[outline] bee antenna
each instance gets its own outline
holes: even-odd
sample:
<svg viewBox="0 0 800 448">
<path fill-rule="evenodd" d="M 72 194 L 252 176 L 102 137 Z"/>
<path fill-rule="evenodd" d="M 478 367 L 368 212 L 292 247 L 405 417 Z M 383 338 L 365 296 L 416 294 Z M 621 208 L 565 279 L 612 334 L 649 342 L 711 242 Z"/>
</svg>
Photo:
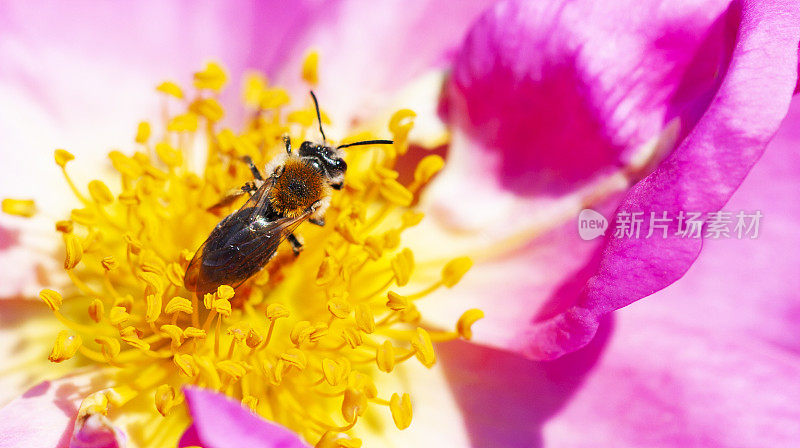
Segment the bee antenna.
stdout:
<svg viewBox="0 0 800 448">
<path fill-rule="evenodd" d="M 317 117 L 319 126 L 319 129 L 323 139 L 323 142 L 326 142 L 326 138 L 323 129 L 321 119 L 321 115 L 319 106 L 318 101 L 313 91 L 310 91 L 310 93 L 314 103 Z"/>
<path fill-rule="evenodd" d="M 395 143 L 391 140 L 369 140 L 365 141 L 362 141 L 341 145 L 335 149 L 340 149 L 355 146 L 367 145 L 384 144 L 391 144 Z"/>
</svg>

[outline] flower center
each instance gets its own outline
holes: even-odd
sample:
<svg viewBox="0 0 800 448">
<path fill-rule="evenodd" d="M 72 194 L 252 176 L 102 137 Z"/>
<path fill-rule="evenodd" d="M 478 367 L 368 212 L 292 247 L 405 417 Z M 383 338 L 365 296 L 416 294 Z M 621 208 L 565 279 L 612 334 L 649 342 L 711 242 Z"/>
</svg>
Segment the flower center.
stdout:
<svg viewBox="0 0 800 448">
<path fill-rule="evenodd" d="M 375 379 L 414 357 L 428 368 L 436 362 L 432 341 L 471 337 L 471 324 L 483 316 L 479 310 L 467 310 L 452 331 L 424 329 L 415 302 L 439 287 L 453 287 L 472 265 L 467 257 L 452 259 L 431 284 L 409 291 L 407 286 L 415 273 L 414 253 L 402 247 L 402 231 L 419 223 L 423 215 L 409 208 L 422 188 L 443 165 L 438 155 L 422 158 L 409 185 L 399 183 L 394 163 L 404 155 L 414 116 L 411 110 L 398 111 L 388 125 L 396 144 L 353 148 L 347 152 L 348 171 L 343 190 L 333 192 L 324 227 L 302 224 L 297 231 L 305 242 L 303 252 L 296 257 L 287 243 L 265 267 L 236 290 L 226 284 L 200 298 L 184 288 L 184 272 L 195 251 L 218 222 L 243 202 L 208 209 L 231 191 L 253 179 L 242 158 L 249 155 L 260 167 L 282 151 L 281 135 L 288 132 L 296 143 L 314 130 L 314 107 L 288 111 L 289 95 L 255 73 L 245 77 L 244 99 L 250 117 L 241 132 L 219 127 L 225 112 L 215 97 L 227 80 L 222 67 L 213 63 L 194 75 L 195 92 L 190 100 L 176 83 L 164 82 L 156 89 L 164 94 L 164 133 L 155 140 L 149 123 L 140 123 L 135 140 L 139 150 L 131 156 L 115 151 L 108 154 L 120 180 L 117 194 L 98 179 L 88 183 L 88 194 L 77 187 L 66 172 L 73 155 L 58 149 L 54 157 L 83 208 L 73 209 L 69 219 L 55 223 L 66 245 L 65 271 L 74 284 L 62 293 L 46 289 L 39 294 L 66 328 L 59 335 L 48 359 L 59 363 L 80 354 L 78 362 L 110 366 L 115 387 L 87 397 L 81 410 L 118 414 L 142 401 L 165 417 L 158 428 L 143 435 L 142 446 L 164 446 L 175 441 L 187 423 L 185 412 L 175 412 L 182 402 L 181 385 L 192 384 L 216 390 L 235 398 L 262 416 L 286 426 L 319 446 L 358 446 L 353 429 L 368 409 L 389 413 L 400 430 L 409 426 L 412 414 L 410 397 L 401 391 L 378 390 Z M 205 143 L 206 161 L 198 173 L 189 168 L 200 141 Z M 6 212 L 33 213 L 33 204 L 5 201 Z M 305 80 L 314 84 L 317 74 L 311 61 L 303 69 Z M 346 141 L 379 138 L 361 133 Z"/>
</svg>

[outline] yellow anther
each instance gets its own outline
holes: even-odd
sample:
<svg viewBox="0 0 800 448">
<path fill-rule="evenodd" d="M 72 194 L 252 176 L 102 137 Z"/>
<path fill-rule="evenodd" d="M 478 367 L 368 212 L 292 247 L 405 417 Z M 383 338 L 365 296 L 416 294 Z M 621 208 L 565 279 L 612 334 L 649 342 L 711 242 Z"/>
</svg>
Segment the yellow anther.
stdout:
<svg viewBox="0 0 800 448">
<path fill-rule="evenodd" d="M 61 220 L 56 222 L 55 226 L 57 231 L 63 233 L 72 233 L 73 231 L 73 225 L 72 221 L 66 220 Z"/>
<path fill-rule="evenodd" d="M 213 302 L 213 310 L 217 312 L 221 316 L 226 317 L 230 317 L 232 309 L 231 310 L 231 305 L 229 301 L 224 299 L 218 299 Z"/>
<path fill-rule="evenodd" d="M 203 117 L 212 122 L 216 122 L 220 120 L 224 117 L 224 110 L 217 100 L 213 98 L 205 98 L 196 100 L 190 105 L 189 110 L 198 115 Z"/>
<path fill-rule="evenodd" d="M 261 108 L 266 109 L 277 109 L 289 103 L 290 99 L 288 94 L 285 89 L 279 88 L 268 88 L 264 90 L 261 102 Z"/>
<path fill-rule="evenodd" d="M 244 103 L 249 107 L 254 108 L 259 107 L 262 97 L 267 86 L 267 80 L 260 72 L 249 72 L 245 74 L 243 85 L 243 90 L 242 95 Z"/>
<path fill-rule="evenodd" d="M 310 110 L 297 110 L 289 113 L 286 118 L 289 123 L 294 123 L 298 124 L 303 127 L 307 127 L 311 126 L 314 122 L 315 118 L 314 112 Z"/>
<path fill-rule="evenodd" d="M 419 361 L 428 368 L 432 367 L 436 360 L 435 354 L 430 336 L 426 330 L 418 326 L 417 331 L 417 336 L 410 341 L 416 356 Z"/>
<path fill-rule="evenodd" d="M 253 329 L 250 329 L 247 335 L 245 340 L 246 344 L 249 348 L 254 348 L 259 346 L 263 341 L 263 336 Z"/>
<path fill-rule="evenodd" d="M 43 300 L 52 311 L 58 311 L 63 301 L 63 298 L 61 294 L 53 290 L 48 289 L 44 289 L 39 293 L 39 297 Z"/>
<path fill-rule="evenodd" d="M 335 228 L 335 229 L 345 240 L 351 244 L 358 245 L 362 244 L 361 238 L 356 230 L 353 222 L 347 219 L 340 219 Z"/>
<path fill-rule="evenodd" d="M 160 326 L 160 330 L 168 336 L 172 341 L 175 346 L 180 345 L 184 340 L 185 336 L 184 332 L 181 328 L 176 325 L 168 324 Z"/>
<path fill-rule="evenodd" d="M 250 370 L 250 366 L 243 362 L 240 361 L 224 360 L 220 362 L 215 366 L 222 372 L 230 376 L 234 381 L 238 381 L 243 376 Z"/>
<path fill-rule="evenodd" d="M 93 393 L 84 398 L 79 406 L 77 414 L 77 420 L 81 420 L 91 415 L 106 415 L 108 412 L 110 403 L 119 403 L 121 396 L 110 388 Z"/>
<path fill-rule="evenodd" d="M 162 299 L 161 294 L 147 294 L 145 298 L 146 302 L 146 311 L 145 318 L 146 322 L 151 323 L 155 322 L 160 317 L 162 310 Z"/>
<path fill-rule="evenodd" d="M 101 263 L 103 267 L 106 271 L 111 271 L 117 269 L 119 265 L 115 257 L 113 256 L 106 256 L 101 259 Z"/>
<path fill-rule="evenodd" d="M 418 212 L 411 210 L 407 210 L 409 211 L 404 212 L 401 218 L 403 224 L 403 228 L 407 228 L 412 227 L 417 225 L 421 222 L 424 217 L 424 213 Z"/>
<path fill-rule="evenodd" d="M 125 155 L 118 151 L 112 151 L 108 154 L 114 168 L 124 176 L 131 178 L 137 178 L 143 174 L 142 166 L 133 159 Z"/>
<path fill-rule="evenodd" d="M 235 293 L 234 289 L 228 285 L 222 285 L 217 288 L 217 298 L 228 301 L 234 297 Z"/>
<path fill-rule="evenodd" d="M 444 167 L 444 160 L 441 156 L 433 154 L 435 155 L 429 155 L 423 158 L 418 164 L 414 173 L 414 182 L 418 185 L 422 185 L 426 183 Z"/>
<path fill-rule="evenodd" d="M 198 119 L 196 114 L 192 113 L 184 113 L 174 117 L 167 123 L 167 130 L 173 132 L 195 132 L 198 128 Z"/>
<path fill-rule="evenodd" d="M 300 346 L 307 341 L 309 341 L 311 335 L 315 330 L 314 326 L 308 321 L 298 321 L 293 327 L 290 333 L 290 338 L 295 345 L 299 347 Z"/>
<path fill-rule="evenodd" d="M 179 99 L 183 99 L 184 95 L 182 89 L 175 83 L 170 81 L 166 81 L 159 84 L 156 88 L 156 90 Z"/>
<path fill-rule="evenodd" d="M 203 339 L 207 336 L 206 331 L 195 327 L 188 327 L 184 329 L 184 335 L 188 338 L 192 338 Z"/>
<path fill-rule="evenodd" d="M 124 324 L 129 320 L 131 316 L 125 308 L 121 306 L 115 306 L 110 309 L 109 316 L 109 321 L 115 326 L 120 326 Z"/>
<path fill-rule="evenodd" d="M 339 271 L 332 258 L 330 257 L 325 257 L 322 261 L 318 270 L 316 280 L 316 284 L 320 286 L 325 285 L 329 283 L 336 278 Z"/>
<path fill-rule="evenodd" d="M 183 278 L 184 272 L 180 265 L 176 262 L 172 262 L 167 266 L 165 274 L 169 282 L 173 285 L 177 287 L 184 287 Z"/>
<path fill-rule="evenodd" d="M 195 360 L 191 355 L 187 354 L 178 354 L 174 356 L 173 360 L 175 364 L 178 368 L 180 372 L 188 377 L 192 378 L 196 377 L 199 373 L 199 368 Z"/>
<path fill-rule="evenodd" d="M 170 314 L 180 312 L 191 315 L 193 311 L 192 304 L 190 300 L 185 298 L 176 296 L 171 299 L 167 304 L 165 308 L 165 313 Z"/>
<path fill-rule="evenodd" d="M 157 155 L 161 161 L 169 167 L 177 167 L 183 164 L 183 157 L 181 152 L 174 148 L 167 142 L 160 142 L 156 144 L 155 149 Z"/>
<path fill-rule="evenodd" d="M 56 363 L 62 362 L 73 357 L 82 344 L 82 338 L 78 335 L 70 335 L 67 330 L 63 330 L 58 333 L 56 340 L 49 356 L 48 357 L 49 361 Z"/>
<path fill-rule="evenodd" d="M 64 168 L 68 162 L 74 160 L 74 155 L 67 151 L 63 149 L 56 149 L 54 153 L 55 162 L 61 167 Z"/>
<path fill-rule="evenodd" d="M 144 282 L 149 289 L 151 293 L 161 293 L 163 290 L 163 282 L 161 276 L 154 272 L 143 271 L 137 275 L 138 279 Z"/>
<path fill-rule="evenodd" d="M 399 173 L 392 169 L 381 166 L 376 166 L 371 173 L 374 175 L 377 182 L 381 182 L 388 179 L 391 180 L 395 180 L 399 177 Z"/>
<path fill-rule="evenodd" d="M 355 318 L 356 324 L 360 330 L 364 332 L 369 334 L 375 332 L 375 325 L 374 316 L 370 307 L 365 304 L 361 303 L 356 306 L 355 311 Z"/>
<path fill-rule="evenodd" d="M 394 311 L 402 311 L 408 308 L 409 302 L 407 298 L 389 290 L 388 295 L 388 300 L 386 306 Z"/>
<path fill-rule="evenodd" d="M 383 247 L 384 243 L 383 239 L 372 235 L 367 237 L 364 241 L 363 247 L 366 252 L 371 260 L 376 260 L 380 258 L 383 252 Z"/>
<path fill-rule="evenodd" d="M 408 147 L 408 135 L 414 124 L 414 120 L 416 117 L 416 113 L 409 109 L 401 109 L 393 114 L 389 124 L 389 129 L 392 133 L 394 137 L 396 151 L 401 155 L 405 153 Z"/>
<path fill-rule="evenodd" d="M 289 368 L 284 361 L 280 359 L 278 359 L 275 365 L 266 369 L 268 370 L 269 380 L 272 385 L 277 386 L 281 384 L 285 370 Z"/>
<path fill-rule="evenodd" d="M 313 86 L 318 83 L 318 71 L 319 53 L 315 50 L 313 50 L 308 52 L 303 62 L 302 69 L 302 76 L 304 80 L 308 83 Z"/>
<path fill-rule="evenodd" d="M 394 393 L 390 400 L 390 408 L 393 420 L 398 429 L 402 430 L 407 428 L 410 424 L 412 419 L 412 410 L 410 398 L 408 394 L 404 393 L 401 398 L 397 393 Z"/>
<path fill-rule="evenodd" d="M 379 188 L 380 193 L 383 198 L 392 203 L 401 206 L 409 206 L 412 202 L 414 197 L 412 192 L 395 180 L 393 179 L 384 179 Z"/>
<path fill-rule="evenodd" d="M 338 298 L 327 301 L 327 307 L 330 313 L 335 317 L 341 319 L 347 318 L 352 311 L 352 307 L 349 302 Z"/>
<path fill-rule="evenodd" d="M 256 397 L 252 396 L 247 396 L 242 399 L 242 405 L 248 408 L 253 412 L 257 412 L 258 400 Z"/>
<path fill-rule="evenodd" d="M 478 320 L 484 318 L 484 312 L 479 309 L 471 309 L 464 312 L 457 322 L 456 329 L 460 337 L 469 340 L 472 338 L 472 325 Z"/>
<path fill-rule="evenodd" d="M 247 336 L 249 330 L 250 330 L 247 324 L 238 324 L 237 326 L 233 326 L 225 332 L 229 335 L 237 342 L 242 342 Z"/>
<path fill-rule="evenodd" d="M 143 121 L 138 124 L 135 139 L 136 143 L 142 144 L 146 144 L 150 137 L 151 133 L 151 127 L 149 123 L 145 121 Z"/>
<path fill-rule="evenodd" d="M 313 331 L 310 333 L 309 338 L 311 342 L 316 342 L 328 334 L 329 328 L 327 324 L 323 322 L 319 322 L 312 325 Z"/>
<path fill-rule="evenodd" d="M 121 193 L 118 197 L 120 203 L 124 205 L 135 206 L 140 204 L 140 200 L 136 195 L 135 191 L 130 190 L 126 190 Z"/>
<path fill-rule="evenodd" d="M 398 229 L 394 229 L 387 231 L 384 235 L 384 248 L 388 250 L 392 250 L 397 248 L 400 243 L 400 235 L 401 231 Z"/>
<path fill-rule="evenodd" d="M 332 386 L 338 386 L 346 383 L 351 370 L 351 364 L 347 358 L 341 358 L 337 361 L 327 358 L 322 361 L 323 374 L 326 381 Z"/>
<path fill-rule="evenodd" d="M 345 390 L 342 406 L 342 417 L 349 423 L 354 422 L 357 417 L 363 415 L 367 408 L 368 400 L 364 393 L 353 388 L 349 388 Z"/>
<path fill-rule="evenodd" d="M 120 335 L 123 341 L 129 344 L 134 347 L 138 348 L 142 350 L 149 350 L 150 346 L 149 344 L 141 340 L 141 332 L 132 326 L 128 326 L 120 331 Z"/>
<path fill-rule="evenodd" d="M 465 256 L 456 258 L 447 263 L 442 270 L 442 283 L 449 288 L 457 284 L 461 279 L 469 270 L 473 264 L 472 260 L 468 257 Z"/>
<path fill-rule="evenodd" d="M 360 448 L 362 445 L 362 441 L 357 438 L 350 438 L 346 435 L 335 431 L 326 431 L 313 448 Z"/>
<path fill-rule="evenodd" d="M 356 370 L 352 370 L 348 379 L 348 387 L 362 392 L 369 400 L 377 397 L 377 390 L 371 377 L 364 374 Z"/>
<path fill-rule="evenodd" d="M 274 321 L 283 318 L 289 317 L 290 313 L 283 305 L 276 303 L 271 303 L 267 308 L 265 313 L 267 320 Z"/>
<path fill-rule="evenodd" d="M 350 327 L 346 327 L 342 332 L 342 337 L 347 344 L 350 348 L 355 348 L 363 344 L 363 337 L 361 333 L 358 329 Z"/>
<path fill-rule="evenodd" d="M 6 214 L 23 217 L 32 217 L 36 212 L 35 202 L 32 200 L 12 199 L 8 198 L 2 200 L 2 211 Z"/>
<path fill-rule="evenodd" d="M 101 346 L 101 351 L 103 355 L 107 361 L 113 361 L 119 354 L 121 349 L 119 340 L 110 337 L 100 336 L 101 337 L 95 338 L 95 342 Z"/>
<path fill-rule="evenodd" d="M 194 73 L 193 80 L 195 87 L 199 89 L 210 89 L 219 92 L 225 84 L 227 80 L 227 75 L 221 65 L 215 62 L 208 62 L 206 65 L 204 70 Z"/>
<path fill-rule="evenodd" d="M 287 351 L 280 355 L 280 359 L 281 359 L 289 365 L 295 367 L 301 371 L 305 369 L 307 362 L 306 355 L 300 350 L 296 348 L 288 348 Z"/>
<path fill-rule="evenodd" d="M 418 323 L 421 319 L 421 315 L 418 309 L 412 304 L 407 308 L 400 312 L 400 318 L 401 322 L 414 324 Z"/>
<path fill-rule="evenodd" d="M 394 348 L 390 341 L 387 340 L 381 345 L 376 349 L 376 361 L 378 368 L 382 371 L 387 373 L 391 372 L 394 368 L 395 364 L 395 357 Z"/>
<path fill-rule="evenodd" d="M 205 308 L 210 310 L 213 306 L 213 303 L 216 298 L 215 294 L 213 293 L 206 293 L 203 298 L 203 303 Z"/>
<path fill-rule="evenodd" d="M 409 248 L 405 248 L 391 260 L 391 265 L 398 286 L 403 286 L 407 284 L 410 279 L 410 277 L 414 270 L 414 258 L 413 253 Z"/>
<path fill-rule="evenodd" d="M 104 313 L 104 305 L 102 301 L 98 299 L 94 299 L 91 303 L 88 308 L 88 313 L 91 319 L 96 322 L 99 323 Z"/>
<path fill-rule="evenodd" d="M 96 217 L 95 213 L 91 210 L 87 209 L 73 209 L 70 215 L 70 219 L 80 224 L 89 226 L 95 223 Z"/>
<path fill-rule="evenodd" d="M 64 234 L 65 250 L 66 254 L 65 258 L 64 267 L 67 271 L 73 269 L 81 260 L 83 256 L 83 247 L 79 238 L 73 234 Z"/>
<path fill-rule="evenodd" d="M 163 384 L 156 388 L 155 395 L 155 407 L 162 416 L 166 416 L 169 412 L 172 409 L 181 402 L 177 398 L 177 392 L 171 385 Z"/>
<path fill-rule="evenodd" d="M 144 246 L 138 239 L 129 234 L 125 234 L 123 238 L 125 240 L 126 244 L 127 251 L 129 254 L 136 255 L 140 254 Z"/>
</svg>

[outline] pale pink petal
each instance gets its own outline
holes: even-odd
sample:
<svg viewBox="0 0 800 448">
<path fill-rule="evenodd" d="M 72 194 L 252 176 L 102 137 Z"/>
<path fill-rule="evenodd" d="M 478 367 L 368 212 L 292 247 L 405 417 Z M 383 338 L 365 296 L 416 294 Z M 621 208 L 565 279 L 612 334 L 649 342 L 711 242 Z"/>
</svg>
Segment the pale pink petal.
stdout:
<svg viewBox="0 0 800 448">
<path fill-rule="evenodd" d="M 224 394 L 194 387 L 185 387 L 184 392 L 192 420 L 192 424 L 182 436 L 178 446 L 183 447 L 198 445 L 209 448 L 246 447 L 281 448 L 303 448 L 309 446 L 291 431 L 272 422 L 267 421 Z"/>
</svg>

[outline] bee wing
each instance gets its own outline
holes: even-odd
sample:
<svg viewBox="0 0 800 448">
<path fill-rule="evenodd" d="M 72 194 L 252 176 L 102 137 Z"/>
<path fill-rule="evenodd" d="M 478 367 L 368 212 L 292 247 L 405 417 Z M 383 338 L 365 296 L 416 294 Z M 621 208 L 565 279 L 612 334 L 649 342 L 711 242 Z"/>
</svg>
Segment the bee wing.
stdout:
<svg viewBox="0 0 800 448">
<path fill-rule="evenodd" d="M 296 217 L 284 217 L 269 221 L 265 216 L 269 203 L 268 196 L 274 182 L 270 178 L 259 189 L 241 208 L 227 217 L 218 224 L 194 256 L 187 269 L 184 281 L 187 288 L 200 294 L 214 291 L 220 284 L 226 284 L 236 287 L 261 269 L 274 254 L 278 247 L 296 227 L 310 216 L 310 210 Z"/>
</svg>

